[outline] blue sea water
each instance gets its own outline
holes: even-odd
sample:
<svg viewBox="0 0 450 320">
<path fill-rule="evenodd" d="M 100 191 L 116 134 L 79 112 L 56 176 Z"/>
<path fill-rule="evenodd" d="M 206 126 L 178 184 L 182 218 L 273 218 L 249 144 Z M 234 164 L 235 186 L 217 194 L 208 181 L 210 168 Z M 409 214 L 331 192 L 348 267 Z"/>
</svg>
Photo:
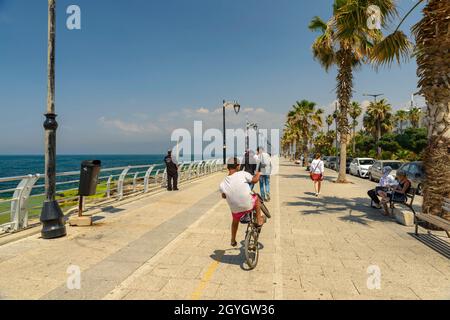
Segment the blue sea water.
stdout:
<svg viewBox="0 0 450 320">
<path fill-rule="evenodd" d="M 164 155 L 59 155 L 57 158 L 57 172 L 75 171 L 80 170 L 81 162 L 85 160 L 102 160 L 102 168 L 133 166 L 157 164 L 163 164 Z M 20 176 L 31 174 L 44 173 L 44 157 L 39 155 L 21 156 L 0 156 L 0 178 Z"/>
</svg>

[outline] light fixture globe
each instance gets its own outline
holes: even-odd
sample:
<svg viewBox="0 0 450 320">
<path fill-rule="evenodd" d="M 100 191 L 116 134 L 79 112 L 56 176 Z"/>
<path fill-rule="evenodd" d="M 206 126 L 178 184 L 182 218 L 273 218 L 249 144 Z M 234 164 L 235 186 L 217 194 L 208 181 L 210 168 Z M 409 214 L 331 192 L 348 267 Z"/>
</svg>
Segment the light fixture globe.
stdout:
<svg viewBox="0 0 450 320">
<path fill-rule="evenodd" d="M 241 107 L 238 103 L 235 103 L 234 106 L 234 110 L 237 116 L 239 114 Z"/>
</svg>

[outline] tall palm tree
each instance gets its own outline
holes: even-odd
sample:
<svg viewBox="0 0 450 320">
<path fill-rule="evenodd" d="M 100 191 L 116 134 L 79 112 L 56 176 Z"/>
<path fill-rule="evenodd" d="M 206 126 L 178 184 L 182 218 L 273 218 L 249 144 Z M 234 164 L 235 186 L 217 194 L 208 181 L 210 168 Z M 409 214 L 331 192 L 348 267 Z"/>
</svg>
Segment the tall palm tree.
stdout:
<svg viewBox="0 0 450 320">
<path fill-rule="evenodd" d="M 409 120 L 408 112 L 404 110 L 400 110 L 396 112 L 395 117 L 395 121 L 399 126 L 400 133 L 403 133 L 403 126 L 404 122 L 405 122 Z"/>
<path fill-rule="evenodd" d="M 348 112 L 352 96 L 353 82 L 353 70 L 367 61 L 373 44 L 382 39 L 382 34 L 380 30 L 370 28 L 367 22 L 367 14 L 369 6 L 375 3 L 371 1 L 365 0 L 335 0 L 333 7 L 333 17 L 327 22 L 318 17 L 313 18 L 309 26 L 309 30 L 321 32 L 320 36 L 316 39 L 313 45 L 313 51 L 314 57 L 327 71 L 333 66 L 337 66 L 338 70 L 337 81 L 337 96 L 340 104 L 339 123 L 339 131 L 341 143 L 340 150 L 340 163 L 339 174 L 337 183 L 346 183 L 346 166 L 348 134 L 349 133 Z M 385 26 L 389 17 L 396 14 L 395 0 L 379 0 L 375 2 L 380 9 L 381 18 L 380 25 Z M 365 25 L 359 22 L 364 17 Z M 363 12 L 362 16 L 358 15 L 359 9 Z"/>
<path fill-rule="evenodd" d="M 357 119 L 361 116 L 362 112 L 362 108 L 360 104 L 357 102 L 352 102 L 352 103 L 349 110 L 349 114 L 352 120 L 353 136 L 353 156 L 355 156 L 356 150 L 356 128 L 358 124 L 358 123 Z"/>
<path fill-rule="evenodd" d="M 427 103 L 426 120 L 428 132 L 428 145 L 424 153 L 424 165 L 426 177 L 423 192 L 423 212 L 435 215 L 442 215 L 442 205 L 445 199 L 450 197 L 450 154 L 448 150 L 450 143 L 450 87 L 449 83 L 450 65 L 450 7 L 450 1 L 434 0 L 421 0 L 409 11 L 408 16 L 420 3 L 425 3 L 422 20 L 412 28 L 416 41 L 415 54 L 418 70 L 420 94 L 424 96 Z M 410 42 L 405 34 L 398 32 L 401 25 L 406 19 L 405 17 L 395 31 L 374 47 L 372 59 L 380 65 L 384 64 L 391 65 L 396 57 L 410 57 Z"/>
<path fill-rule="evenodd" d="M 419 128 L 422 114 L 422 110 L 420 108 L 414 107 L 413 108 L 409 110 L 408 115 L 409 121 L 410 121 L 413 128 Z"/>
<path fill-rule="evenodd" d="M 330 116 L 329 114 L 326 118 L 327 130 L 327 132 L 330 132 L 330 128 L 334 121 L 334 118 L 332 114 Z"/>
<path fill-rule="evenodd" d="M 305 100 L 303 100 L 296 103 L 293 107 L 292 111 L 289 112 L 288 117 L 288 121 L 291 125 L 296 127 L 301 138 L 302 142 L 302 152 L 304 157 L 307 163 L 308 155 L 308 148 L 311 141 L 315 133 L 320 130 L 323 125 L 323 118 L 322 120 L 323 110 L 321 109 L 316 109 L 316 103 Z"/>
<path fill-rule="evenodd" d="M 385 98 L 380 101 L 376 102 L 371 102 L 367 109 L 367 114 L 372 117 L 375 121 L 376 127 L 376 139 L 377 145 L 382 137 L 382 124 L 390 113 L 391 113 L 392 109 L 391 105 L 386 102 Z M 382 150 L 379 145 L 377 148 L 377 155 L 380 160 L 382 155 Z"/>
</svg>

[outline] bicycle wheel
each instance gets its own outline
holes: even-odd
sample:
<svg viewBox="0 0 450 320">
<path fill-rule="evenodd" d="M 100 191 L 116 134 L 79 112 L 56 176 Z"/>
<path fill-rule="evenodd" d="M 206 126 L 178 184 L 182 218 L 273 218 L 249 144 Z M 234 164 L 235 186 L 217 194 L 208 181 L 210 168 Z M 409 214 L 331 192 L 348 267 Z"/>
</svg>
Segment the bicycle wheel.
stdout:
<svg viewBox="0 0 450 320">
<path fill-rule="evenodd" d="M 251 228 L 247 233 L 244 247 L 247 265 L 248 265 L 250 269 L 252 269 L 256 268 L 258 262 L 259 256 L 259 242 L 258 244 L 259 233 L 253 228 Z"/>
<path fill-rule="evenodd" d="M 271 217 L 271 215 L 268 209 L 263 202 L 262 204 L 261 202 L 261 211 L 263 212 L 266 217 L 270 219 Z"/>
</svg>

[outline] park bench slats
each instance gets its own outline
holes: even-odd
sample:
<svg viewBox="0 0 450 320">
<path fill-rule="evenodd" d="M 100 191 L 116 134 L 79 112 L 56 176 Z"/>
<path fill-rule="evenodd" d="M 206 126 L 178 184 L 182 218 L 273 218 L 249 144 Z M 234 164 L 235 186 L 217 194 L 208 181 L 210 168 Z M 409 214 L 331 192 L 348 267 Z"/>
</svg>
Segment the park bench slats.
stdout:
<svg viewBox="0 0 450 320">
<path fill-rule="evenodd" d="M 438 216 L 427 214 L 416 214 L 415 217 L 416 231 L 416 235 L 418 235 L 418 228 L 421 221 L 429 223 L 445 231 L 448 237 L 450 237 L 450 221 Z M 443 212 L 450 212 L 450 204 L 449 206 L 450 201 L 449 199 L 445 199 L 444 204 L 442 208 Z"/>
<path fill-rule="evenodd" d="M 433 224 L 435 226 L 447 231 L 450 231 L 450 222 L 442 218 L 435 216 L 427 214 L 417 214 L 416 217 L 420 220 Z"/>
</svg>

